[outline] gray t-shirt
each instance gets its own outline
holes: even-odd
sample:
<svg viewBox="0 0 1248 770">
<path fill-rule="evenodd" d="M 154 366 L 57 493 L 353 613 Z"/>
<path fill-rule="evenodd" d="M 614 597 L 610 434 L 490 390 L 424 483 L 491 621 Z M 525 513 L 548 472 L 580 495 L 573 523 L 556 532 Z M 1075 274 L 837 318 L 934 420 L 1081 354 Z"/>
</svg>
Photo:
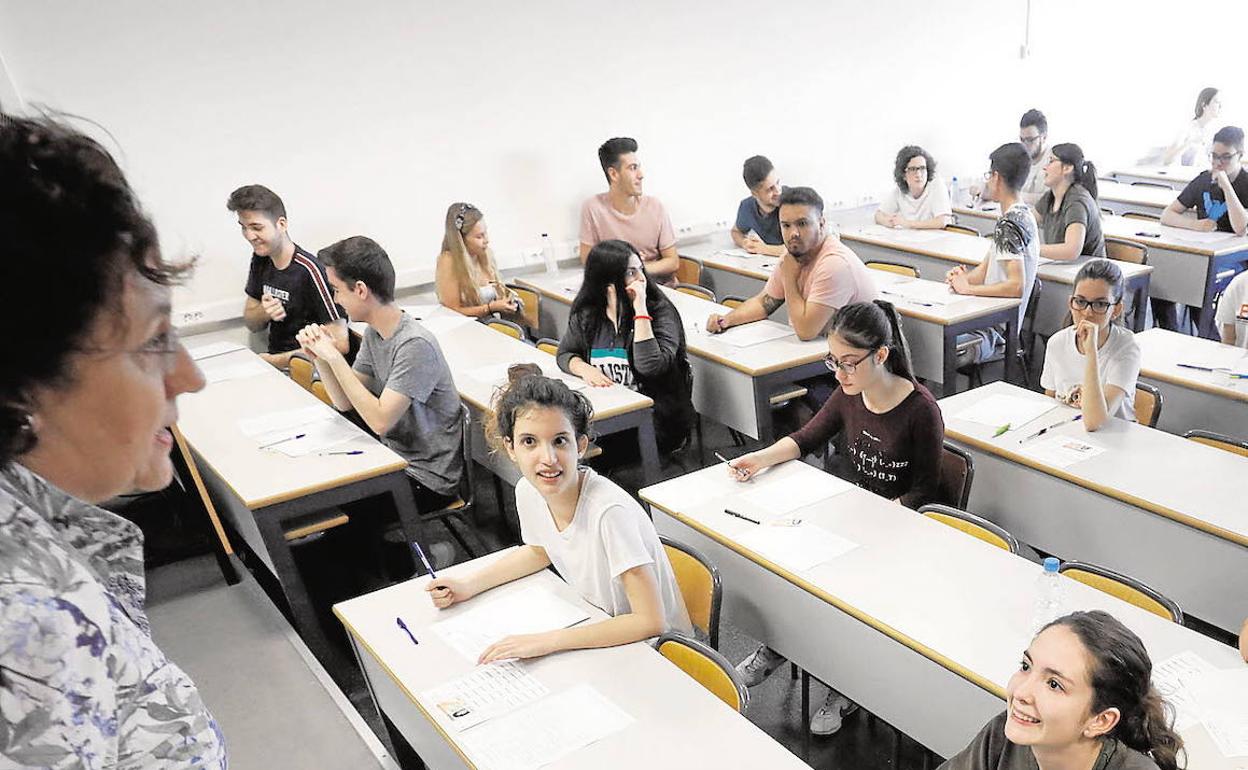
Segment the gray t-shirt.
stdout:
<svg viewBox="0 0 1248 770">
<path fill-rule="evenodd" d="M 462 405 L 448 365 L 435 337 L 405 312 L 398 328 L 390 339 L 385 339 L 370 325 L 365 332 L 353 369 L 371 378 L 370 393 L 379 397 L 386 388 L 411 398 L 410 407 L 381 439 L 386 445 L 408 461 L 407 473 L 428 489 L 442 495 L 453 496 L 463 472 L 462 441 Z"/>
<path fill-rule="evenodd" d="M 1073 184 L 1064 196 L 1057 212 L 1052 211 L 1053 197 L 1052 191 L 1046 192 L 1037 203 L 1037 211 L 1041 218 L 1040 224 L 1045 244 L 1059 244 L 1065 240 L 1066 229 L 1072 224 L 1082 224 L 1085 228 L 1084 241 L 1079 255 L 1105 257 L 1106 253 L 1100 215 L 1099 205 L 1087 189 L 1080 184 Z"/>
</svg>

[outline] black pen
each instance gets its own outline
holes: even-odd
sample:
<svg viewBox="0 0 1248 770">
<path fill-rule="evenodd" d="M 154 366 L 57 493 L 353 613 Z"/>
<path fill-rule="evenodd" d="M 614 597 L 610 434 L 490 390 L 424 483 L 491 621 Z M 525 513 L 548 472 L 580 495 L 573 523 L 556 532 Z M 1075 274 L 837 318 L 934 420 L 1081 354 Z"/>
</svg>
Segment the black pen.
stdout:
<svg viewBox="0 0 1248 770">
<path fill-rule="evenodd" d="M 736 512 L 728 509 L 724 509 L 724 513 L 731 516 L 750 522 L 757 525 L 761 525 L 761 522 L 757 520 Z"/>
<path fill-rule="evenodd" d="M 1136 236 L 1154 238 L 1160 238 L 1160 233 L 1141 232 L 1143 231 L 1134 233 Z"/>
<path fill-rule="evenodd" d="M 404 622 L 400 616 L 395 618 L 397 625 L 411 640 L 414 645 L 419 645 L 418 641 Z"/>
</svg>

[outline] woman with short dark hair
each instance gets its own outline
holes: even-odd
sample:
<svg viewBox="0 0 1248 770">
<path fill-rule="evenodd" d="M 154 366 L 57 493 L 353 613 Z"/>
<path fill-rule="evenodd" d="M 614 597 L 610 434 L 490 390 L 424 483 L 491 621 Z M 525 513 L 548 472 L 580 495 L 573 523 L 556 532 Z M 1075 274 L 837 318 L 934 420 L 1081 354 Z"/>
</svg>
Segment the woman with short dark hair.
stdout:
<svg viewBox="0 0 1248 770">
<path fill-rule="evenodd" d="M 905 146 L 896 155 L 893 175 L 895 185 L 883 197 L 875 215 L 876 223 L 887 227 L 917 229 L 941 229 L 952 222 L 952 208 L 944 181 L 936 174 L 937 166 L 935 159 L 920 146 Z"/>
</svg>

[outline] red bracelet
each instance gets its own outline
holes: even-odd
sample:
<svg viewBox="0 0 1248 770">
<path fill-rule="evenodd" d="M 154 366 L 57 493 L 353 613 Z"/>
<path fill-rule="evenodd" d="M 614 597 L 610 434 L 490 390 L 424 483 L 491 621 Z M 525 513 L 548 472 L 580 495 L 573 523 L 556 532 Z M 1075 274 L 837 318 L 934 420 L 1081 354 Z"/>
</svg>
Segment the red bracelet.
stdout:
<svg viewBox="0 0 1248 770">
<path fill-rule="evenodd" d="M 653 321 L 652 317 L 648 315 L 635 315 L 634 320 L 642 320 Z"/>
</svg>

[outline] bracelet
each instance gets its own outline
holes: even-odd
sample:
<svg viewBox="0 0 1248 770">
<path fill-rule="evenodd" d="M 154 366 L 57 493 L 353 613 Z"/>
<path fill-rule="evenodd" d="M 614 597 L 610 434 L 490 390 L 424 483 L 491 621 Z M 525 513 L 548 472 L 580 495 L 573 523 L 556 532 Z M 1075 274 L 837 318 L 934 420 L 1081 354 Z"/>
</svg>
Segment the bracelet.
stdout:
<svg viewBox="0 0 1248 770">
<path fill-rule="evenodd" d="M 648 315 L 634 315 L 634 321 L 640 320 L 653 321 L 652 317 Z"/>
</svg>

